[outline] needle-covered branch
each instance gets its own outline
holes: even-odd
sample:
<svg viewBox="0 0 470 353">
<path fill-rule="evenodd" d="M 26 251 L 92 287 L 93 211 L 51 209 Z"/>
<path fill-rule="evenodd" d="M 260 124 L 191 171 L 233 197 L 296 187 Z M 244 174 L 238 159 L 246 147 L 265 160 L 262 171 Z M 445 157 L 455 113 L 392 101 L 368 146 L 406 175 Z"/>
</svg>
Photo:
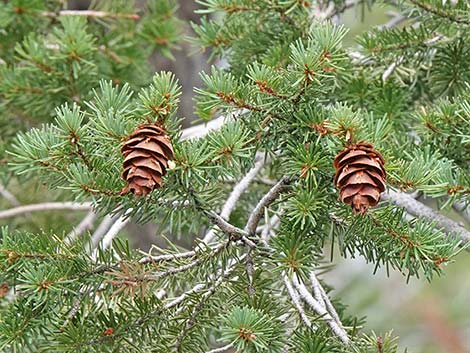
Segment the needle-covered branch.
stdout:
<svg viewBox="0 0 470 353">
<path fill-rule="evenodd" d="M 416 217 L 423 217 L 431 221 L 436 222 L 437 227 L 444 229 L 447 233 L 455 235 L 459 237 L 465 242 L 470 242 L 470 232 L 461 225 L 428 206 L 425 205 L 406 193 L 394 191 L 389 189 L 386 193 L 383 194 L 383 199 L 388 200 L 394 204 L 405 209 L 410 214 Z"/>
</svg>

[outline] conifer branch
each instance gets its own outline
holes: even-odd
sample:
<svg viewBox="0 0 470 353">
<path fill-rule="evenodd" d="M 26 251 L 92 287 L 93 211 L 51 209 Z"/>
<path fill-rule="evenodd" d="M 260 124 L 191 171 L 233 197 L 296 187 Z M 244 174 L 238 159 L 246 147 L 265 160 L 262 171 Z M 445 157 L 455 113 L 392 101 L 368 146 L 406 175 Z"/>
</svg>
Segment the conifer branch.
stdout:
<svg viewBox="0 0 470 353">
<path fill-rule="evenodd" d="M 349 344 L 350 340 L 348 336 L 341 323 L 336 322 L 336 321 L 319 302 L 318 303 L 301 281 L 295 274 L 292 278 L 292 282 L 297 290 L 301 298 L 314 312 L 322 317 L 333 333 L 345 344 Z"/>
<path fill-rule="evenodd" d="M 236 184 L 222 208 L 220 215 L 223 219 L 228 219 L 230 216 L 242 194 L 247 190 L 253 180 L 257 175 L 266 162 L 263 156 L 255 162 L 255 164 L 241 180 Z M 215 229 L 211 228 L 204 237 L 202 241 L 207 244 L 211 242 L 215 235 Z"/>
<path fill-rule="evenodd" d="M 412 3 L 423 10 L 430 13 L 434 15 L 457 23 L 462 24 L 470 25 L 470 20 L 466 18 L 460 17 L 457 16 L 451 13 L 444 10 L 439 9 L 428 4 L 422 2 L 418 0 L 408 0 Z"/>
<path fill-rule="evenodd" d="M 308 328 L 313 330 L 314 332 L 317 328 L 313 326 L 310 320 L 307 316 L 303 308 L 298 292 L 294 289 L 291 281 L 285 273 L 283 275 L 283 282 L 291 299 L 294 306 L 297 310 L 301 319 Z"/>
<path fill-rule="evenodd" d="M 342 323 L 341 322 L 336 310 L 330 300 L 325 290 L 317 278 L 315 273 L 312 269 L 310 272 L 310 280 L 312 284 L 313 290 L 315 294 L 315 298 L 321 303 L 323 304 L 325 308 L 338 324 Z"/>
<path fill-rule="evenodd" d="M 397 192 L 389 189 L 387 192 L 382 194 L 382 198 L 391 202 L 397 206 L 405 209 L 410 214 L 416 217 L 423 217 L 428 219 L 437 223 L 437 227 L 444 229 L 447 233 L 453 233 L 460 237 L 465 243 L 470 241 L 470 231 L 469 231 L 456 222 L 446 217 L 429 207 L 416 200 L 408 194 L 401 192 Z"/>
<path fill-rule="evenodd" d="M 154 274 L 146 275 L 141 280 L 158 280 L 165 277 L 179 273 L 184 272 L 197 266 L 204 262 L 204 258 L 201 257 L 189 263 L 175 268 L 171 268 L 165 271 Z M 214 257 L 221 253 L 225 249 L 230 245 L 230 241 L 223 243 L 216 247 L 209 255 L 210 257 Z"/>
<path fill-rule="evenodd" d="M 248 238 L 249 234 L 245 231 L 239 228 L 234 226 L 222 218 L 214 212 L 206 212 L 207 215 L 214 225 L 218 226 L 221 230 L 229 236 L 231 240 L 236 241 L 241 241 L 247 245 L 252 248 L 256 247 L 256 244 Z"/>
<path fill-rule="evenodd" d="M 208 283 L 200 283 L 197 284 L 187 291 L 184 292 L 180 295 L 172 300 L 163 307 L 168 310 L 178 305 L 184 301 L 187 297 L 199 292 L 205 289 Z M 220 273 L 214 277 L 218 277 L 215 281 L 213 285 L 208 288 L 206 293 L 210 293 L 215 290 L 218 286 L 234 272 L 238 263 L 237 261 L 233 261 L 226 270 Z M 241 255 L 238 261 L 242 261 L 246 255 Z"/>
<path fill-rule="evenodd" d="M 254 235 L 259 222 L 263 216 L 265 208 L 270 206 L 285 189 L 287 185 L 291 182 L 291 177 L 284 176 L 267 192 L 252 211 L 245 227 L 245 232 L 251 235 Z"/>
<path fill-rule="evenodd" d="M 48 203 L 43 203 L 26 205 L 13 208 L 4 211 L 0 211 L 0 219 L 4 219 L 21 215 L 31 212 L 41 212 L 55 210 L 60 210 L 83 211 L 92 209 L 92 204 L 88 202 L 83 203 L 69 202 L 46 202 Z"/>
<path fill-rule="evenodd" d="M 83 10 L 62 10 L 57 12 L 49 12 L 45 11 L 40 13 L 41 16 L 51 18 L 56 18 L 62 16 L 73 16 L 94 17 L 101 18 L 105 17 L 112 18 L 123 18 L 137 20 L 141 17 L 137 14 L 123 13 L 115 13 L 103 11 Z"/>
<path fill-rule="evenodd" d="M 140 264 L 155 263 L 166 261 L 170 261 L 172 260 L 189 258 L 193 257 L 197 255 L 197 251 L 193 250 L 195 251 L 190 251 L 179 253 L 171 254 L 167 254 L 155 256 L 150 255 L 143 258 L 139 261 Z M 221 244 L 216 245 L 218 246 L 213 249 L 215 249 L 219 246 L 223 246 L 222 242 Z"/>
</svg>

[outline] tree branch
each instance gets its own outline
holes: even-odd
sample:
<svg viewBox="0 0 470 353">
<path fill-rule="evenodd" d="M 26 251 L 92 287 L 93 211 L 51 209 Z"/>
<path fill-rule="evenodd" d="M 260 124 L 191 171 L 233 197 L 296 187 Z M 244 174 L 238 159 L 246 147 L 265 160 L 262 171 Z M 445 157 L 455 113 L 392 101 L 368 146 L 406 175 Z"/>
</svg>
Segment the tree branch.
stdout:
<svg viewBox="0 0 470 353">
<path fill-rule="evenodd" d="M 6 199 L 12 206 L 17 207 L 21 205 L 17 198 L 11 193 L 1 184 L 0 185 L 0 195 Z"/>
<path fill-rule="evenodd" d="M 231 343 L 222 347 L 213 349 L 209 351 L 205 352 L 208 353 L 220 353 L 225 352 L 232 348 L 233 348 L 233 344 Z"/>
<path fill-rule="evenodd" d="M 255 248 L 256 244 L 248 238 L 248 233 L 240 228 L 236 227 L 229 223 L 214 212 L 206 212 L 207 215 L 214 225 L 218 226 L 224 233 L 228 234 L 232 241 L 236 241 L 240 240 L 250 247 Z"/>
<path fill-rule="evenodd" d="M 17 207 L 0 212 L 0 219 L 4 219 L 20 215 L 31 212 L 39 212 L 53 210 L 64 210 L 81 211 L 88 210 L 92 209 L 92 204 L 88 202 L 84 203 L 66 202 L 49 202 L 45 203 L 33 204 L 22 206 Z"/>
<path fill-rule="evenodd" d="M 103 11 L 83 10 L 64 10 L 57 12 L 49 12 L 45 11 L 40 13 L 41 16 L 51 18 L 56 18 L 62 16 L 76 16 L 93 17 L 104 18 L 102 17 L 115 18 L 125 18 L 130 19 L 137 20 L 141 17 L 137 14 L 121 13 L 115 13 Z"/>
<path fill-rule="evenodd" d="M 336 322 L 336 321 L 320 303 L 315 300 L 315 299 L 307 289 L 303 283 L 294 275 L 292 279 L 292 282 L 299 293 L 302 300 L 317 314 L 321 316 L 326 322 L 331 331 L 345 344 L 349 344 L 350 340 L 348 336 L 341 323 Z"/>
<path fill-rule="evenodd" d="M 92 229 L 94 223 L 98 216 L 98 214 L 93 211 L 90 211 L 82 220 L 78 225 L 77 225 L 68 233 L 64 239 L 65 244 L 71 244 L 75 239 L 88 230 Z"/>
<path fill-rule="evenodd" d="M 289 295 L 292 301 L 292 302 L 297 310 L 301 319 L 308 328 L 314 331 L 316 331 L 317 328 L 313 326 L 310 320 L 307 316 L 303 308 L 298 292 L 293 288 L 292 283 L 286 274 L 284 272 L 283 277 L 283 281 Z"/>
<path fill-rule="evenodd" d="M 172 260 L 188 258 L 196 256 L 197 252 L 195 251 L 187 251 L 187 252 L 171 254 L 155 255 L 157 256 L 151 255 L 147 256 L 143 258 L 139 261 L 140 264 L 155 263 L 166 261 L 170 261 Z M 222 245 L 224 244 L 218 244 L 220 245 L 218 246 Z"/>
<path fill-rule="evenodd" d="M 382 194 L 382 199 L 388 201 L 389 201 L 399 207 L 404 208 L 407 212 L 416 217 L 424 217 L 431 221 L 435 221 L 437 223 L 437 227 L 442 229 L 448 233 L 454 233 L 460 237 L 463 242 L 470 242 L 470 232 L 458 223 L 446 217 L 429 207 L 416 200 L 408 194 L 401 192 L 397 192 L 389 189 L 388 191 Z"/>
<path fill-rule="evenodd" d="M 268 192 L 263 197 L 256 206 L 252 212 L 245 227 L 245 232 L 250 235 L 254 235 L 256 233 L 256 229 L 259 222 L 263 216 L 265 208 L 271 205 L 290 182 L 292 178 L 284 176 L 280 179 Z"/>
<path fill-rule="evenodd" d="M 130 219 L 128 215 L 131 211 L 132 213 L 132 209 L 128 209 L 121 215 L 117 217 L 117 218 L 107 232 L 103 237 L 100 243 L 102 249 L 108 249 L 111 245 L 113 240 L 124 227 L 129 223 Z M 96 247 L 92 254 L 92 258 L 95 260 L 98 253 L 98 247 Z"/>
<path fill-rule="evenodd" d="M 189 263 L 175 268 L 171 268 L 168 270 L 154 274 L 146 275 L 143 278 L 143 280 L 158 280 L 167 276 L 179 273 L 184 272 L 201 264 L 205 260 L 202 258 L 197 258 L 197 259 Z M 230 242 L 226 242 L 221 244 L 221 246 L 216 247 L 215 250 L 210 253 L 210 257 L 216 256 L 225 249 L 226 249 Z"/>
<path fill-rule="evenodd" d="M 448 20 L 456 23 L 470 25 L 470 20 L 466 18 L 462 17 L 458 17 L 458 16 L 441 9 L 434 7 L 429 4 L 416 0 L 408 0 L 412 3 L 423 10 L 430 13 L 434 15 Z"/>
<path fill-rule="evenodd" d="M 459 213 L 460 213 L 467 223 L 467 224 L 470 223 L 470 210 L 468 206 L 463 202 L 459 201 L 455 201 L 452 207 Z"/>
<path fill-rule="evenodd" d="M 323 303 L 324 307 L 340 326 L 341 322 L 336 310 L 330 300 L 325 290 L 317 278 L 315 273 L 312 269 L 310 272 L 310 278 L 315 296 L 316 299 L 321 303 Z"/>
<path fill-rule="evenodd" d="M 232 191 L 222 208 L 222 210 L 220 213 L 220 217 L 227 220 L 235 207 L 238 201 L 241 196 L 248 188 L 250 184 L 257 175 L 266 162 L 265 158 L 263 157 L 257 160 L 252 168 L 235 186 Z M 203 242 L 207 244 L 211 242 L 215 235 L 215 231 L 212 227 L 203 238 Z"/>
</svg>

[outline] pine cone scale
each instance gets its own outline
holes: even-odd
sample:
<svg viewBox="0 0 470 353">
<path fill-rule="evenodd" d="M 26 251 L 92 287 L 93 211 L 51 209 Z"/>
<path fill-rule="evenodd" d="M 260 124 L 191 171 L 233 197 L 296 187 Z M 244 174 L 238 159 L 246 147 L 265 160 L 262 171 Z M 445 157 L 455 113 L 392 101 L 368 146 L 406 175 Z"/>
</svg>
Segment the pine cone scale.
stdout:
<svg viewBox="0 0 470 353">
<path fill-rule="evenodd" d="M 347 147 L 337 155 L 334 161 L 336 172 L 334 180 L 335 185 L 340 189 L 340 201 L 350 204 L 355 213 L 364 214 L 370 206 L 374 206 L 380 201 L 380 193 L 384 191 L 386 187 L 385 183 L 386 173 L 384 167 L 385 159 L 369 144 L 363 143 L 359 143 Z"/>
</svg>

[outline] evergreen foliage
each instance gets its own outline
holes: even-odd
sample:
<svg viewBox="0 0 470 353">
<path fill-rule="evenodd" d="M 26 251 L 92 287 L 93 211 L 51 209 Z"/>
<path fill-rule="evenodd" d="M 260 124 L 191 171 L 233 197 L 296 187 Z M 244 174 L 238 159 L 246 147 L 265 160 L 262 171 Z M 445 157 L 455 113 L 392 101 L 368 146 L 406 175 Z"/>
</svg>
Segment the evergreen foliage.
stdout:
<svg viewBox="0 0 470 353">
<path fill-rule="evenodd" d="M 4 162 L 0 164 L 1 182 L 37 180 L 74 202 L 92 202 L 98 217 L 115 221 L 103 239 L 85 236 L 74 239 L 49 229 L 34 234 L 11 225 L 2 229 L 0 248 L 0 352 L 221 352 L 232 348 L 238 352 L 307 352 L 394 353 L 399 351 L 394 335 L 362 332 L 363 320 L 353 316 L 332 294 L 315 272 L 337 248 L 342 257 L 362 256 L 376 270 L 380 267 L 401 272 L 406 280 L 422 277 L 430 281 L 466 247 L 462 234 L 451 232 L 441 224 L 384 201 L 360 216 L 339 201 L 333 181 L 335 156 L 349 143 L 368 142 L 386 158 L 387 186 L 400 192 L 417 191 L 448 208 L 455 202 L 467 204 L 470 191 L 469 164 L 470 129 L 468 38 L 470 11 L 467 1 L 409 0 L 394 5 L 404 23 L 396 28 L 373 28 L 359 36 L 350 49 L 343 44 L 349 30 L 335 23 L 350 4 L 341 0 L 326 3 L 292 0 L 205 0 L 200 2 L 201 23 L 192 25 L 197 36 L 189 40 L 198 49 L 211 50 L 211 58 L 227 62 L 201 74 L 203 85 L 196 88 L 195 111 L 203 122 L 225 116 L 223 126 L 198 138 L 185 138 L 177 112 L 181 89 L 175 76 L 169 72 L 149 73 L 147 61 L 153 52 L 169 57 L 180 39 L 180 21 L 175 17 L 176 3 L 171 0 L 151 0 L 140 13 L 130 1 L 98 1 L 89 16 L 67 15 L 61 1 L 14 0 L 0 3 L 0 152 Z M 143 198 L 123 194 L 121 145 L 139 125 L 157 121 L 165 125 L 174 146 L 174 157 L 161 187 Z M 168 247 L 152 249 L 149 255 L 133 249 L 121 238 L 111 239 L 128 218 L 140 223 L 157 222 Z M 190 250 L 178 247 L 174 239 L 197 238 Z M 237 187 L 249 190 L 236 196 Z M 236 206 L 225 203 L 235 196 Z M 356 6 L 372 5 L 361 0 Z"/>
</svg>

